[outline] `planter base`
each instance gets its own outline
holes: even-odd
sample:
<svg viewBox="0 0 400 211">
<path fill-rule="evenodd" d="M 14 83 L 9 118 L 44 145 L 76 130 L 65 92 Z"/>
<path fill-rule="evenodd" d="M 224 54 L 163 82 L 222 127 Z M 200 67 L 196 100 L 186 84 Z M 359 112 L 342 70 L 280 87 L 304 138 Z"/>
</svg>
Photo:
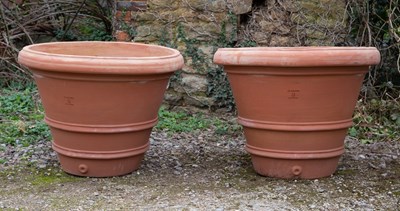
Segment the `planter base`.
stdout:
<svg viewBox="0 0 400 211">
<path fill-rule="evenodd" d="M 330 175 L 334 173 L 337 167 L 340 157 L 344 152 L 344 145 L 334 148 L 327 148 L 315 149 L 311 151 L 292 150 L 272 149 L 267 149 L 264 147 L 257 147 L 246 144 L 246 151 L 250 153 L 255 171 L 260 175 L 274 177 L 290 179 L 294 179 L 298 178 L 303 179 L 312 179 L 330 176 Z M 283 140 L 281 139 L 274 144 L 270 141 L 271 145 L 279 146 L 279 142 Z M 301 140 L 300 143 L 305 143 L 306 141 Z M 343 141 L 336 141 L 339 143 L 343 143 Z M 313 135 L 310 132 L 308 135 Z M 323 143 L 323 140 L 319 141 Z"/>
<path fill-rule="evenodd" d="M 344 128 L 332 129 L 332 124 L 321 124 L 311 125 L 303 124 L 295 126 L 291 124 L 292 130 L 286 130 L 289 124 L 279 125 L 275 125 L 257 124 L 253 123 L 252 127 L 248 127 L 250 123 L 245 121 L 239 117 L 239 121 L 244 127 L 244 131 L 247 139 L 246 150 L 252 156 L 252 162 L 256 172 L 261 175 L 288 179 L 291 178 L 311 179 L 329 176 L 334 173 L 339 161 L 340 156 L 344 153 L 344 141 L 348 125 L 352 123 L 346 120 L 343 124 L 334 124 L 335 126 Z M 330 130 L 327 130 L 327 125 Z"/>
<path fill-rule="evenodd" d="M 53 127 L 51 127 L 52 134 L 54 138 L 52 147 L 57 153 L 63 170 L 71 174 L 80 176 L 99 177 L 107 177 L 125 175 L 139 168 L 140 163 L 149 147 L 149 139 L 152 125 L 156 123 L 154 120 L 149 129 L 136 131 L 113 133 L 91 133 L 85 132 L 69 131 Z M 118 144 L 109 145 L 114 142 Z"/>
<path fill-rule="evenodd" d="M 256 172 L 261 175 L 265 176 L 281 178 L 290 179 L 313 179 L 318 178 L 327 177 L 331 175 L 335 172 L 340 156 L 335 157 L 326 159 L 295 160 L 287 159 L 278 159 L 266 157 L 263 157 L 255 155 L 251 155 L 253 166 Z"/>
<path fill-rule="evenodd" d="M 144 153 L 130 157 L 117 159 L 108 160 L 96 159 L 84 159 L 65 156 L 61 154 L 58 154 L 58 157 L 61 164 L 61 168 L 66 172 L 70 174 L 78 176 L 91 177 L 108 177 L 125 175 L 130 173 L 136 170 L 140 167 L 140 164 L 144 157 Z"/>
</svg>

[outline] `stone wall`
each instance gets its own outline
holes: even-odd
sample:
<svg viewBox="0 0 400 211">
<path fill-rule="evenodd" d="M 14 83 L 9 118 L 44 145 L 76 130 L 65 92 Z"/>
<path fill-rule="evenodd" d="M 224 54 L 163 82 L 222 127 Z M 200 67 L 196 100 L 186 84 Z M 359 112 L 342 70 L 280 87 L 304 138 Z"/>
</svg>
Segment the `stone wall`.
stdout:
<svg viewBox="0 0 400 211">
<path fill-rule="evenodd" d="M 343 42 L 346 35 L 346 7 L 345 0 L 191 0 L 159 0 L 137 1 L 124 1 L 116 0 L 115 9 L 114 34 L 117 40 L 138 42 L 162 45 L 178 49 L 185 58 L 185 67 L 172 77 L 166 96 L 166 101 L 171 104 L 190 105 L 201 107 L 210 107 L 227 106 L 232 99 L 226 78 L 220 68 L 212 63 L 213 54 L 218 47 L 272 46 L 298 46 L 321 45 L 333 45 Z"/>
</svg>

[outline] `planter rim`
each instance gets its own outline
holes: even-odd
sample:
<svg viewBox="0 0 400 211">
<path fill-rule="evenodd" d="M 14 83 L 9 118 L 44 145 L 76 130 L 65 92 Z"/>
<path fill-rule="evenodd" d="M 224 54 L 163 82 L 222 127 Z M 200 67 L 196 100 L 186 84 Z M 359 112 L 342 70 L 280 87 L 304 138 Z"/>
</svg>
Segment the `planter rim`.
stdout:
<svg viewBox="0 0 400 211">
<path fill-rule="evenodd" d="M 180 52 L 174 49 L 161 46 L 137 43 L 127 42 L 85 41 L 75 41 L 71 42 L 55 42 L 36 44 L 25 46 L 20 52 L 18 58 L 18 62 L 34 70 L 41 70 L 55 72 L 60 72 L 96 74 L 116 74 L 137 75 L 156 74 L 171 73 L 183 67 L 184 60 Z M 90 51 L 91 47 L 95 51 Z M 101 52 L 104 48 L 105 53 Z"/>
<path fill-rule="evenodd" d="M 307 67 L 330 66 L 366 66 L 378 64 L 380 61 L 380 52 L 374 47 L 252 47 L 248 48 L 222 48 L 218 49 L 214 56 L 214 63 L 221 65 L 250 66 L 264 66 L 287 67 Z"/>
</svg>

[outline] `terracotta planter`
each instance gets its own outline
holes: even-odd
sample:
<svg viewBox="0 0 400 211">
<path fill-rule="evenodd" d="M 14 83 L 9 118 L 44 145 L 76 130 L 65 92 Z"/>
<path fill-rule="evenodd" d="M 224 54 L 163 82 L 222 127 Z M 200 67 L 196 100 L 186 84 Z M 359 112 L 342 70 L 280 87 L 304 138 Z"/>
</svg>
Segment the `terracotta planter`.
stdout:
<svg viewBox="0 0 400 211">
<path fill-rule="evenodd" d="M 138 168 L 143 157 L 149 146 L 149 138 L 152 128 L 157 122 L 157 115 L 170 75 L 183 66 L 183 59 L 179 52 L 173 49 L 158 46 L 121 42 L 56 42 L 27 46 L 19 53 L 19 62 L 27 67 L 33 72 L 46 114 L 45 121 L 50 126 L 53 139 L 53 149 L 57 152 L 63 170 L 74 175 L 100 177 L 123 175 L 131 172 Z"/>
<path fill-rule="evenodd" d="M 378 64 L 380 60 L 379 52 L 375 48 L 357 47 L 304 47 L 282 48 L 263 48 L 219 49 L 214 58 L 215 63 L 223 65 L 229 79 L 232 88 L 238 111 L 238 122 L 244 127 L 244 131 L 247 142 L 246 149 L 251 155 L 254 168 L 260 175 L 283 178 L 317 178 L 331 175 L 336 169 L 340 157 L 344 150 L 344 140 L 348 129 L 352 124 L 352 116 L 362 83 L 370 65 Z"/>
</svg>

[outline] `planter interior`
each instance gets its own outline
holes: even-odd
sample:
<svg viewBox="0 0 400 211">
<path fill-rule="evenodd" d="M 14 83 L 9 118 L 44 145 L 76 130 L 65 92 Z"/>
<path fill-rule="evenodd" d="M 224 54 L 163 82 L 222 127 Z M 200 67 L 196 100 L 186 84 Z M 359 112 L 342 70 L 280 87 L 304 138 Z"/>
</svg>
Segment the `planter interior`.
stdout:
<svg viewBox="0 0 400 211">
<path fill-rule="evenodd" d="M 379 63 L 380 59 L 379 52 L 374 48 L 352 47 L 304 47 L 282 48 L 259 48 L 219 49 L 214 58 L 215 63 L 222 65 L 227 73 L 233 92 L 238 111 L 238 122 L 244 127 L 244 131 L 247 142 L 246 149 L 251 155 L 254 168 L 260 175 L 282 178 L 303 178 L 307 179 L 325 177 L 334 173 L 337 167 L 339 159 L 344 151 L 344 141 L 348 129 L 352 124 L 352 116 L 364 77 L 370 66 Z"/>
<path fill-rule="evenodd" d="M 183 63 L 183 59 L 179 52 L 173 49 L 157 46 L 141 44 L 120 42 L 56 42 L 27 46 L 19 53 L 19 62 L 29 68 L 33 73 L 42 101 L 45 111 L 45 121 L 50 127 L 53 139 L 53 148 L 58 154 L 61 165 L 64 171 L 78 176 L 104 177 L 128 174 L 138 168 L 149 145 L 149 138 L 152 128 L 157 122 L 157 116 L 169 78 L 175 70 L 181 69 Z"/>
</svg>

